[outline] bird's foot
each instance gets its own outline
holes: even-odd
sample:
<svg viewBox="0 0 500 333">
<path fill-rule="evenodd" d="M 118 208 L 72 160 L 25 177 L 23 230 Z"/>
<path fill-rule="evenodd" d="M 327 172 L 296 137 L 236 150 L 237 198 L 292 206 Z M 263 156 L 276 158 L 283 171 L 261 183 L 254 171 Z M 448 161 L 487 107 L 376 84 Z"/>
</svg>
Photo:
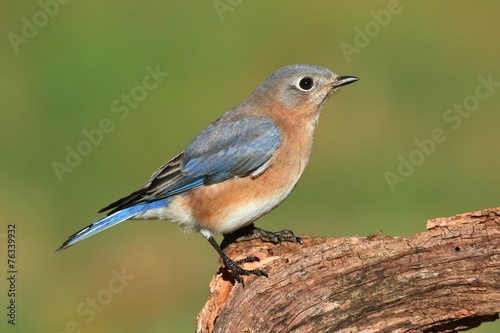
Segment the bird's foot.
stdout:
<svg viewBox="0 0 500 333">
<path fill-rule="evenodd" d="M 235 261 L 230 259 L 226 256 L 222 257 L 224 264 L 231 272 L 236 281 L 238 281 L 244 287 L 243 275 L 252 275 L 263 276 L 268 277 L 267 273 L 263 271 L 258 269 L 248 270 L 241 267 L 240 265 L 244 263 L 255 262 L 261 261 L 258 257 L 253 256 L 249 256 L 243 259 Z"/>
<path fill-rule="evenodd" d="M 286 229 L 279 231 L 275 232 L 267 231 L 259 228 L 250 229 L 248 233 L 238 237 L 236 239 L 237 242 L 258 238 L 265 242 L 269 242 L 275 244 L 277 244 L 285 241 L 288 242 L 303 244 L 303 242 L 301 238 L 294 235 L 294 233 L 290 230 Z"/>
<path fill-rule="evenodd" d="M 290 242 L 304 244 L 301 238 L 294 235 L 293 231 L 286 229 L 281 231 L 275 232 L 266 231 L 259 228 L 255 228 L 253 224 L 249 225 L 229 234 L 224 234 L 224 238 L 221 244 L 221 248 L 227 247 L 230 243 L 237 242 L 259 238 L 265 242 L 269 242 L 276 244 L 283 242 Z M 261 260 L 258 257 L 250 256 L 238 261 L 234 261 L 227 257 L 221 249 L 216 244 L 214 239 L 210 236 L 209 240 L 219 253 L 226 267 L 230 270 L 236 281 L 237 281 L 243 284 L 243 275 L 255 275 L 268 277 L 267 273 L 261 270 L 256 269 L 254 270 L 246 270 L 239 266 L 241 264 L 251 262 L 257 262 Z"/>
</svg>

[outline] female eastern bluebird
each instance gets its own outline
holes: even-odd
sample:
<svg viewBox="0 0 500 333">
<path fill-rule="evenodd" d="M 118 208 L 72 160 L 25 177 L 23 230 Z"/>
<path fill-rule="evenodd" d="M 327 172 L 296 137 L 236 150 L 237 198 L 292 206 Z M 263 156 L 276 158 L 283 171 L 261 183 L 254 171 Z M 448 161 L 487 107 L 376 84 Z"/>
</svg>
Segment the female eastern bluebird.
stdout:
<svg viewBox="0 0 500 333">
<path fill-rule="evenodd" d="M 207 126 L 188 146 L 184 151 L 159 168 L 143 186 L 133 193 L 106 206 L 98 212 L 110 210 L 107 216 L 82 229 L 70 237 L 57 251 L 62 250 L 81 240 L 128 219 L 154 219 L 169 220 L 189 231 L 199 231 L 217 251 L 236 280 L 243 283 L 242 275 L 267 275 L 263 270 L 245 270 L 238 265 L 245 262 L 258 261 L 257 257 L 251 256 L 236 262 L 227 257 L 212 235 L 219 233 L 236 235 L 236 231 L 251 229 L 247 237 L 259 237 L 263 240 L 272 242 L 289 241 L 303 243 L 291 231 L 269 232 L 253 227 L 253 222 L 279 205 L 292 191 L 299 179 L 309 159 L 313 140 L 313 133 L 321 110 L 328 98 L 342 86 L 355 82 L 358 78 L 351 76 L 340 76 L 323 67 L 302 64 L 289 66 L 278 70 L 257 87 L 251 95 L 234 108 Z"/>
</svg>

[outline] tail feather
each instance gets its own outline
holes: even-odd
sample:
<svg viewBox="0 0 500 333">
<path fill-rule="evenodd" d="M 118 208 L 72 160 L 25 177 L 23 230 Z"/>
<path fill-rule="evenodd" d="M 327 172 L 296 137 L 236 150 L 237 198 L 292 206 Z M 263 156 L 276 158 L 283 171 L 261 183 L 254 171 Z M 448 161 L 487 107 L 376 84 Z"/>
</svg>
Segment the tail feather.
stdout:
<svg viewBox="0 0 500 333">
<path fill-rule="evenodd" d="M 143 211 L 145 204 L 133 206 L 128 208 L 117 212 L 111 215 L 104 217 L 79 231 L 68 238 L 56 251 L 57 252 L 61 251 L 69 247 L 79 241 L 91 236 L 115 225 L 133 217 L 142 211 Z"/>
</svg>

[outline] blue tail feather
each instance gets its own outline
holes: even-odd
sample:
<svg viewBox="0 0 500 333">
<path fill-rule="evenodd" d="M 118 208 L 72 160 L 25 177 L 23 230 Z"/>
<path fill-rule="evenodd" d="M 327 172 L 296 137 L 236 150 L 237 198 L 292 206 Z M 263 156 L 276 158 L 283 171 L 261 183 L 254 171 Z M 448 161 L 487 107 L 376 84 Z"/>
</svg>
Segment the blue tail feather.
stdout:
<svg viewBox="0 0 500 333">
<path fill-rule="evenodd" d="M 69 247 L 77 242 L 93 235 L 124 221 L 133 217 L 146 209 L 147 204 L 141 204 L 124 209 L 113 214 L 100 219 L 69 237 L 56 251 L 57 252 L 65 249 Z"/>
</svg>

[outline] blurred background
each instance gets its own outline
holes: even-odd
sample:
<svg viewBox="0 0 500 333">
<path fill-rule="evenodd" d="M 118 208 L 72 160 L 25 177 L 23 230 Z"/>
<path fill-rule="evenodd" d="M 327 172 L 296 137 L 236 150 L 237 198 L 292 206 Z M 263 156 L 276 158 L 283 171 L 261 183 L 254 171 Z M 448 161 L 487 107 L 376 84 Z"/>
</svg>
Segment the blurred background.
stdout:
<svg viewBox="0 0 500 333">
<path fill-rule="evenodd" d="M 500 165 L 498 124 L 500 120 L 499 2 L 416 1 L 322 2 L 216 1 L 194 2 L 45 0 L 1 3 L 0 82 L 0 147 L 3 157 L 0 169 L 2 271 L 7 271 L 5 256 L 7 224 L 16 224 L 17 254 L 17 321 L 14 330 L 25 332 L 194 332 L 195 317 L 207 299 L 209 282 L 215 272 L 218 256 L 201 236 L 185 234 L 176 226 L 164 221 L 129 221 L 84 241 L 61 253 L 53 252 L 67 237 L 98 218 L 98 209 L 140 187 L 159 166 L 184 149 L 191 139 L 207 124 L 249 95 L 255 87 L 276 69 L 298 62 L 326 66 L 339 74 L 359 76 L 360 81 L 343 89 L 325 106 L 317 128 L 311 161 L 295 191 L 280 207 L 256 223 L 269 230 L 291 229 L 300 234 L 328 237 L 365 235 L 382 230 L 385 236 L 409 236 L 425 230 L 425 220 L 500 205 L 498 172 Z M 500 332 L 500 322 L 483 324 L 472 332 Z M 2 292 L 0 298 L 4 310 L 9 299 Z M 9 327 L 3 314 L 0 328 Z M 2 291 L 8 285 L 1 278 Z"/>
</svg>

